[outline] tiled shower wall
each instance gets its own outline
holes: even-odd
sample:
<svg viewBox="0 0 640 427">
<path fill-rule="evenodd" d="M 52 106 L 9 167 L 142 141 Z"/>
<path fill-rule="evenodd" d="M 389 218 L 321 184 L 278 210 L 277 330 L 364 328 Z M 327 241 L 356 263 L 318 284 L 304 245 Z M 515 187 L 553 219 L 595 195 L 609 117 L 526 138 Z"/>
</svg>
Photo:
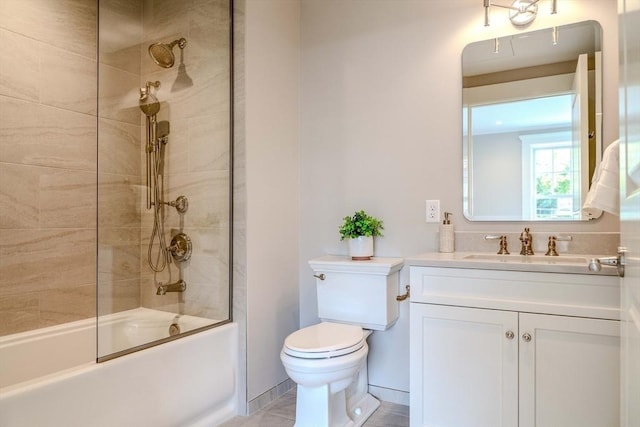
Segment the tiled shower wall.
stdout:
<svg viewBox="0 0 640 427">
<path fill-rule="evenodd" d="M 95 314 L 96 146 L 96 3 L 91 1 L 2 0 L 0 12 L 0 335 L 13 333 L 90 317 Z"/>
<path fill-rule="evenodd" d="M 228 255 L 229 249 L 229 37 L 227 0 L 145 0 L 101 0 L 98 14 L 98 1 L 76 0 L 3 0 L 0 4 L 0 231 L 0 336 L 95 316 L 95 276 L 98 269 L 99 314 L 106 314 L 144 305 L 217 319 L 229 317 Z M 166 166 L 167 200 L 174 200 L 180 193 L 189 197 L 190 211 L 181 219 L 172 208 L 167 210 L 167 237 L 180 228 L 193 238 L 194 252 L 183 273 L 189 285 L 187 294 L 158 296 L 145 260 L 152 216 L 144 209 L 144 118 L 138 107 L 139 88 L 148 80 L 161 80 L 161 88 L 155 93 L 163 105 L 159 119 L 169 119 L 172 125 Z M 150 42 L 168 42 L 181 36 L 189 40 L 181 62 L 180 51 L 176 46 L 176 66 L 165 71 L 151 62 L 146 51 Z M 97 20 L 100 16 L 100 58 L 96 58 Z M 98 226 L 98 266 L 96 262 L 96 209 L 99 205 Z M 98 70 L 100 76 L 98 104 L 96 92 Z"/>
<path fill-rule="evenodd" d="M 149 0 L 144 2 L 141 65 L 141 87 L 147 81 L 160 81 L 160 87 L 153 91 L 162 104 L 157 119 L 170 121 L 170 133 L 165 162 L 165 191 L 167 202 L 183 195 L 189 199 L 189 210 L 181 217 L 174 208 L 167 208 L 165 229 L 167 242 L 179 231 L 185 232 L 193 241 L 193 253 L 190 260 L 182 264 L 182 277 L 187 283 L 187 291 L 182 294 L 155 295 L 156 286 L 147 263 L 147 246 L 153 220 L 151 211 L 144 210 L 142 222 L 141 251 L 141 306 L 156 308 L 223 321 L 229 317 L 229 290 L 230 150 L 230 73 L 229 0 Z M 149 44 L 160 42 L 167 43 L 184 37 L 188 42 L 182 52 L 177 46 L 173 49 L 176 61 L 172 68 L 164 69 L 152 62 L 147 53 Z M 176 281 L 179 277 L 177 265 L 173 263 L 171 281 Z M 156 278 L 166 283 L 170 279 L 165 271 Z"/>
<path fill-rule="evenodd" d="M 127 0 L 100 0 L 99 21 L 99 81 L 98 139 L 98 309 L 100 316 L 140 306 L 140 250 L 141 228 L 140 219 L 142 198 L 144 191 L 141 185 L 143 173 L 141 163 L 142 141 L 141 113 L 138 106 L 140 79 L 142 24 L 142 2 Z"/>
</svg>

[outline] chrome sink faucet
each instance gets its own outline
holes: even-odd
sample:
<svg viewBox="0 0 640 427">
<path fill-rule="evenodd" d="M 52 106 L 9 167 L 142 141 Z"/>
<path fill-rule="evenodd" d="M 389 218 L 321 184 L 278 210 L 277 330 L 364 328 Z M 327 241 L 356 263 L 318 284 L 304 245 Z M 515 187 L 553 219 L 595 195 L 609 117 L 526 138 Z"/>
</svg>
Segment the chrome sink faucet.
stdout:
<svg viewBox="0 0 640 427">
<path fill-rule="evenodd" d="M 533 244 L 533 237 L 530 232 L 530 228 L 526 227 L 519 237 L 519 239 L 522 243 L 520 255 L 534 255 L 533 248 L 532 250 Z"/>
</svg>

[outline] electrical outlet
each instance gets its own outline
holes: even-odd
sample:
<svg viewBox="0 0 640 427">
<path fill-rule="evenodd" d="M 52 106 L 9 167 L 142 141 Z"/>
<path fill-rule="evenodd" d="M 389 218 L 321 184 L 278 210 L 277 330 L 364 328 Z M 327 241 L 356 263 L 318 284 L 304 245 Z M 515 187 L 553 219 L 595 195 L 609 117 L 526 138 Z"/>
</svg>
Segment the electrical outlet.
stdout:
<svg viewBox="0 0 640 427">
<path fill-rule="evenodd" d="M 440 200 L 426 200 L 426 222 L 431 223 L 439 222 L 440 216 Z"/>
</svg>

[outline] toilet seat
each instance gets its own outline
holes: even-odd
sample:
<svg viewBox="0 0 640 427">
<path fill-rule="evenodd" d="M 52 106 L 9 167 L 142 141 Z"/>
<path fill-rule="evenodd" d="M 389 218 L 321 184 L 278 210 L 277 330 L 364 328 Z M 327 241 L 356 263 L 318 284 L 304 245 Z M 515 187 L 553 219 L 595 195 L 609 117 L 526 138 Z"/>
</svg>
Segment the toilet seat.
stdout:
<svg viewBox="0 0 640 427">
<path fill-rule="evenodd" d="M 283 351 L 289 356 L 308 359 L 323 359 L 336 357 L 355 352 L 364 346 L 366 342 L 366 337 L 361 327 L 353 325 L 341 324 L 329 322 L 323 322 L 299 330 L 289 335 L 285 340 Z"/>
</svg>

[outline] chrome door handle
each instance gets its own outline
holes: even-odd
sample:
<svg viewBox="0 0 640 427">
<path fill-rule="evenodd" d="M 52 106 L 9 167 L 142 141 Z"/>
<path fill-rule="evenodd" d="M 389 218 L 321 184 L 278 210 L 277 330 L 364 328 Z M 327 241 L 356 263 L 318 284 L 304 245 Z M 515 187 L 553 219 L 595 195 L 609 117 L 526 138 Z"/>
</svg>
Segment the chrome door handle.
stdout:
<svg viewBox="0 0 640 427">
<path fill-rule="evenodd" d="M 523 341 L 528 342 L 529 342 L 533 339 L 532 338 L 531 334 L 527 333 L 524 333 L 522 336 Z"/>
<path fill-rule="evenodd" d="M 322 273 L 317 275 L 315 274 L 312 276 L 320 280 L 325 280 L 326 277 L 325 274 Z"/>
<path fill-rule="evenodd" d="M 612 257 L 592 258 L 589 262 L 588 267 L 589 271 L 596 272 L 601 271 L 602 265 L 611 266 L 617 267 L 619 277 L 624 277 L 625 272 L 626 256 L 627 251 L 625 247 L 618 247 L 618 255 Z"/>
<path fill-rule="evenodd" d="M 515 336 L 514 332 L 510 330 L 505 333 L 506 338 L 510 340 L 514 338 Z"/>
</svg>

